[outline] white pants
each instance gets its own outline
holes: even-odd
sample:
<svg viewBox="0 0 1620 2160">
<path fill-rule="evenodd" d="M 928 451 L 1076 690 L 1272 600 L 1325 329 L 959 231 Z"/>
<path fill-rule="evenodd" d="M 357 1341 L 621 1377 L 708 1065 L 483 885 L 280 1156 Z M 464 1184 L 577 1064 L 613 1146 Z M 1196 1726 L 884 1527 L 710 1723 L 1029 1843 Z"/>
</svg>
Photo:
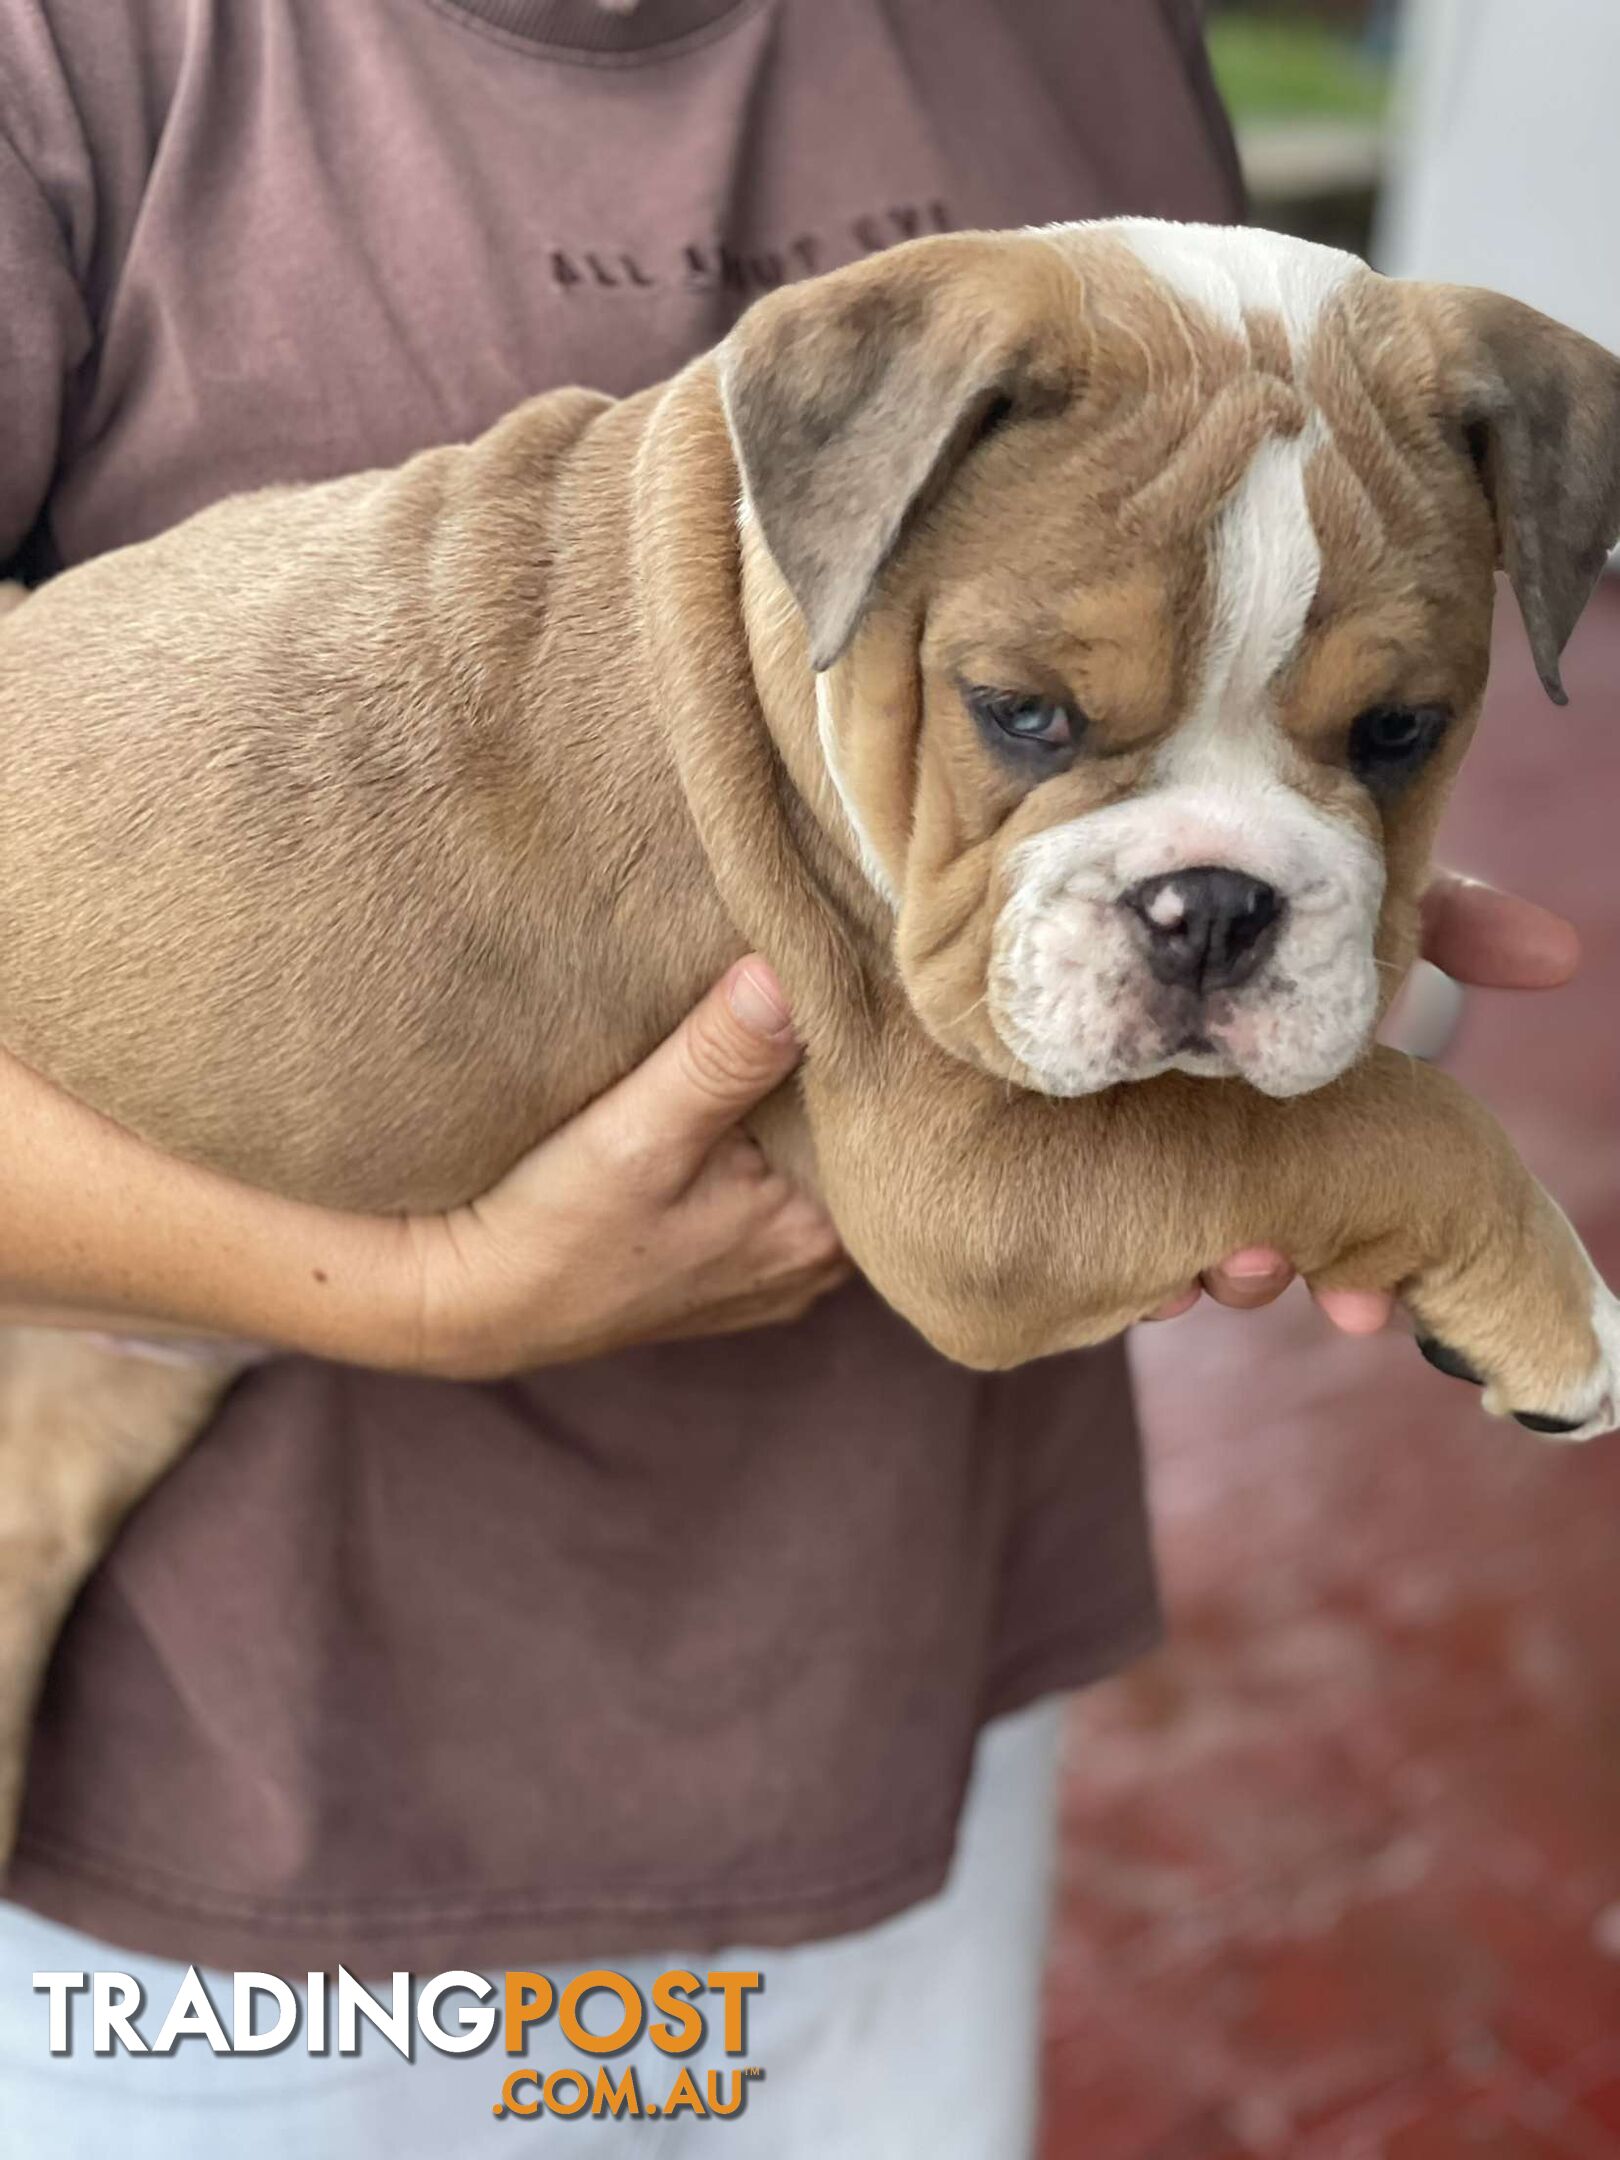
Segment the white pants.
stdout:
<svg viewBox="0 0 1620 2160">
<path fill-rule="evenodd" d="M 72 2054 L 48 2053 L 48 1998 L 31 1987 L 35 1971 L 126 1971 L 140 1980 L 148 2006 L 138 2024 L 149 2043 L 183 1976 L 183 1967 L 122 1952 L 0 1904 L 0 2155 L 12 2160 L 364 2160 L 461 2160 L 462 2155 L 549 2153 L 561 2160 L 907 2160 L 1018 2160 L 1034 2151 L 1040 1983 L 1052 1878 L 1059 1704 L 1048 1700 L 998 1722 L 982 1735 L 952 1876 L 937 1899 L 860 1934 L 796 1948 L 606 1961 L 644 1988 L 671 1967 L 759 1969 L 765 1985 L 748 2007 L 747 2062 L 764 2067 L 739 2116 L 724 2120 L 495 2119 L 491 2108 L 511 2067 L 498 2035 L 475 2055 L 447 2055 L 419 2045 L 410 2062 L 365 2030 L 359 2055 L 310 2055 L 299 2040 L 275 2055 L 214 2054 L 200 2036 L 181 2039 L 171 2054 L 92 2053 L 83 1997 L 77 2000 Z M 676 2066 L 641 2042 L 610 2061 L 614 2076 L 633 2063 L 644 2092 L 664 2093 Z M 732 2071 L 718 2032 L 685 2061 L 702 2089 L 707 2070 Z M 577 2057 L 551 2034 L 543 2053 L 547 2070 L 579 2065 L 593 2082 L 601 2060 Z M 561 1990 L 567 1973 L 551 1963 L 542 1968 Z M 230 1984 L 209 1991 L 228 2005 Z"/>
</svg>

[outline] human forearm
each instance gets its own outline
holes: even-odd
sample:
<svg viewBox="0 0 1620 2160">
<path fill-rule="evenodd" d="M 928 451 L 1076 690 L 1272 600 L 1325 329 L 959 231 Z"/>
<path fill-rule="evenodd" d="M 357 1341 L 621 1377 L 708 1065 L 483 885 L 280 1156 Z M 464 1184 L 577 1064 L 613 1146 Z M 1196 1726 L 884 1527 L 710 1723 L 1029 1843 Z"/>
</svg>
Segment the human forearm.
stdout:
<svg viewBox="0 0 1620 2160">
<path fill-rule="evenodd" d="M 413 1250 L 408 1228 L 398 1221 L 337 1213 L 269 1195 L 165 1156 L 71 1099 L 13 1059 L 0 1055 L 0 1318 L 49 1324 L 122 1325 L 227 1335 L 343 1359 L 388 1364 L 413 1362 Z"/>
<path fill-rule="evenodd" d="M 758 960 L 734 970 L 643 1065 L 531 1151 L 489 1192 L 445 1214 L 406 1218 L 359 1217 L 287 1201 L 164 1157 L 0 1054 L 0 1321 L 150 1332 L 207 1332 L 359 1363 L 461 1378 L 490 1377 L 674 1336 L 726 1332 L 794 1317 L 848 1270 L 824 1211 L 770 1170 L 736 1125 L 789 1075 L 799 1056 L 784 1006 Z"/>
</svg>

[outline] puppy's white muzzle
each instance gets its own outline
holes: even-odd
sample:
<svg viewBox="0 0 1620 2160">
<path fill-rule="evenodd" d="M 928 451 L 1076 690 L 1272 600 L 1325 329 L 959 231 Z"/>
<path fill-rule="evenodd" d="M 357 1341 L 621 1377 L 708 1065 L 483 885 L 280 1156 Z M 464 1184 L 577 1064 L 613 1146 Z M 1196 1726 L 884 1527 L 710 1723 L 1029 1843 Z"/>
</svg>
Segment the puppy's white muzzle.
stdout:
<svg viewBox="0 0 1620 2160">
<path fill-rule="evenodd" d="M 1237 789 L 1164 788 L 1050 829 L 1016 851 L 993 942 L 989 1008 L 1000 1038 L 1046 1093 L 1076 1096 L 1171 1069 L 1243 1079 L 1274 1097 L 1306 1092 L 1338 1076 L 1368 1045 L 1379 1005 L 1374 939 L 1384 885 L 1382 859 L 1363 834 L 1331 818 L 1279 781 Z M 1213 877 L 1229 918 L 1209 934 L 1204 962 L 1166 957 L 1191 908 L 1203 905 Z M 1243 919 L 1247 906 L 1268 919 L 1253 934 Z"/>
</svg>

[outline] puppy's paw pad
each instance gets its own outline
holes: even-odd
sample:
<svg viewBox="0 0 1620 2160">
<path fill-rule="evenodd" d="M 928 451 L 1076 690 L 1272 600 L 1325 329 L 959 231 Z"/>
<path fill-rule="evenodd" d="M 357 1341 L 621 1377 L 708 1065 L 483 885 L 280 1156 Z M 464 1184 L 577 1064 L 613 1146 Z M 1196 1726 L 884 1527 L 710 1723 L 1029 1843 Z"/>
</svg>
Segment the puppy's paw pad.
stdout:
<svg viewBox="0 0 1620 2160">
<path fill-rule="evenodd" d="M 1581 1430 L 1580 1422 L 1571 1420 L 1554 1418 L 1530 1413 L 1514 1413 L 1515 1421 L 1526 1429 L 1539 1434 L 1558 1437 L 1566 1437 Z"/>
</svg>

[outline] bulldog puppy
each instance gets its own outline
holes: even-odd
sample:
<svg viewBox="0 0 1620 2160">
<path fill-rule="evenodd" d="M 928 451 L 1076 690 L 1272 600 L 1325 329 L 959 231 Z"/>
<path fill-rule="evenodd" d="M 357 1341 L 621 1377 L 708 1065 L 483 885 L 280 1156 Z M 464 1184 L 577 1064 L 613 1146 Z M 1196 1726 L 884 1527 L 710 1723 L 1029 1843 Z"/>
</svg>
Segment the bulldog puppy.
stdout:
<svg viewBox="0 0 1620 2160">
<path fill-rule="evenodd" d="M 851 1254 L 880 1291 L 949 1357 L 992 1368 L 1105 1339 L 1235 1248 L 1279 1246 L 1318 1284 L 1398 1291 L 1435 1360 L 1533 1429 L 1584 1438 L 1616 1424 L 1620 1314 L 1570 1229 L 1485 1111 L 1441 1073 L 1371 1045 L 1378 1017 L 1413 958 L 1432 833 L 1480 708 L 1498 564 L 1512 578 L 1546 686 L 1620 525 L 1620 362 L 1520 305 L 1477 292 L 1384 282 L 1348 256 L 1265 234 L 1128 222 L 925 240 L 761 301 L 720 348 L 667 385 L 621 403 L 576 390 L 534 400 L 480 439 L 384 472 L 237 499 L 53 581 L 0 625 L 0 1042 L 104 1113 L 165 1148 L 295 1196 L 379 1211 L 459 1203 L 641 1057 L 736 953 L 758 946 L 778 968 L 809 1051 L 800 1079 L 758 1121 L 768 1153 L 823 1192 Z M 28 1333 L 0 1353 L 0 1774 L 15 1797 L 35 1685 L 59 1617 L 123 1511 L 187 1442 L 227 1379 L 224 1368 L 127 1362 L 72 1336 Z"/>
</svg>

